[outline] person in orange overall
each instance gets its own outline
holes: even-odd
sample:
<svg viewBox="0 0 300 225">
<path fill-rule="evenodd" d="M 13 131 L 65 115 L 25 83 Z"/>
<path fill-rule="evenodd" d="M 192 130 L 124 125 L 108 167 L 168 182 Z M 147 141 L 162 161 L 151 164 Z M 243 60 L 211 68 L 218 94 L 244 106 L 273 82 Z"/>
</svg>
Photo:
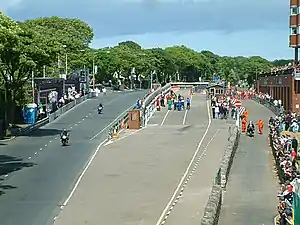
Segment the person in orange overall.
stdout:
<svg viewBox="0 0 300 225">
<path fill-rule="evenodd" d="M 243 116 L 246 120 L 246 123 L 248 121 L 248 117 L 249 115 L 247 109 L 245 109 L 244 113 L 243 111 Z"/>
<path fill-rule="evenodd" d="M 263 134 L 263 130 L 264 124 L 263 120 L 258 120 L 257 124 L 259 133 L 261 136 Z"/>
<path fill-rule="evenodd" d="M 245 133 L 246 132 L 247 122 L 246 118 L 245 117 L 241 120 L 242 124 L 242 132 Z"/>
</svg>

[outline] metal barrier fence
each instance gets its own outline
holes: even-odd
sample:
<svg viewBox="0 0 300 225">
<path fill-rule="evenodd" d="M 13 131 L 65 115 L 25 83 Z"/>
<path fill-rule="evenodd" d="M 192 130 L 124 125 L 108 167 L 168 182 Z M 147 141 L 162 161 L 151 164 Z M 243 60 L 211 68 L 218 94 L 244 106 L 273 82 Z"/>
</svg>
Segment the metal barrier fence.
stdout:
<svg viewBox="0 0 300 225">
<path fill-rule="evenodd" d="M 85 101 L 89 98 L 89 95 L 88 95 L 83 96 L 83 97 L 76 99 L 60 108 L 59 108 L 54 112 L 50 114 L 45 118 L 41 120 L 40 120 L 35 123 L 17 131 L 14 135 L 26 135 L 34 131 L 47 124 L 51 122 L 71 109 L 75 106 Z"/>
<path fill-rule="evenodd" d="M 252 99 L 253 100 L 257 102 L 262 105 L 263 105 L 273 112 L 276 115 L 278 115 L 282 113 L 283 111 L 280 107 L 276 107 L 274 104 L 266 99 L 262 99 L 257 97 L 258 96 L 253 96 Z"/>
</svg>

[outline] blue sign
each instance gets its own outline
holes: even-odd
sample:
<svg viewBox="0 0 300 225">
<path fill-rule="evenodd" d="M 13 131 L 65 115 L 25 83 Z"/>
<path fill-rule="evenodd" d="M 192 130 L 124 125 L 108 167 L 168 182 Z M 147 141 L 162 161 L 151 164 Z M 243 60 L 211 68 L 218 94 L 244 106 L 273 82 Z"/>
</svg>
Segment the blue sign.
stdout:
<svg viewBox="0 0 300 225">
<path fill-rule="evenodd" d="M 213 78 L 213 82 L 218 83 L 220 81 L 220 77 L 218 76 L 214 76 Z"/>
</svg>

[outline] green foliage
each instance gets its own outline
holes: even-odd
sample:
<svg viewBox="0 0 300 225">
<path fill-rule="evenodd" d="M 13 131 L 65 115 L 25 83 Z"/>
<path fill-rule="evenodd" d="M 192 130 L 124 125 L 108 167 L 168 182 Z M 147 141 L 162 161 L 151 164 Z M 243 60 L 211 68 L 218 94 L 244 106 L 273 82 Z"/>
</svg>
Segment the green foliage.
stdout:
<svg viewBox="0 0 300 225">
<path fill-rule="evenodd" d="M 0 80 L 1 86 L 8 90 L 10 104 L 21 105 L 25 103 L 30 79 L 33 70 L 36 76 L 42 76 L 44 65 L 46 68 L 48 77 L 58 76 L 59 73 L 57 63 L 59 57 L 64 64 L 66 54 L 68 58 L 68 70 L 86 67 L 92 69 L 93 64 L 98 67 L 98 73 L 95 75 L 97 82 L 108 81 L 115 81 L 121 78 L 125 81 L 129 79 L 133 68 L 142 81 L 147 83 L 150 78 L 150 74 L 155 71 L 153 79 L 161 83 L 172 81 L 187 81 L 212 80 L 214 74 L 235 84 L 242 80 L 247 82 L 251 85 L 256 79 L 258 73 L 265 71 L 269 71 L 272 66 L 283 66 L 291 62 L 291 60 L 276 60 L 271 62 L 259 56 L 245 57 L 236 57 L 220 56 L 208 50 L 197 52 L 183 45 L 168 47 L 164 49 L 160 48 L 143 49 L 139 44 L 133 41 L 124 41 L 113 47 L 108 47 L 100 49 L 90 49 L 89 45 L 93 38 L 93 29 L 83 21 L 76 19 L 53 17 L 17 22 L 0 12 Z"/>
</svg>

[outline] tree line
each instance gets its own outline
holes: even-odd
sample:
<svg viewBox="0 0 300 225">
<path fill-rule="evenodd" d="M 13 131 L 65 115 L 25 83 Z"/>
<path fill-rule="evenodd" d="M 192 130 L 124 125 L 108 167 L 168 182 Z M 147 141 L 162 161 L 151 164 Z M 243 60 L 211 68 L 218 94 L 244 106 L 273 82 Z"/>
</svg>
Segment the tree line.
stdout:
<svg viewBox="0 0 300 225">
<path fill-rule="evenodd" d="M 95 64 L 98 69 L 95 74 L 96 82 L 114 82 L 121 77 L 129 80 L 133 67 L 138 78 L 146 81 L 150 79 L 151 71 L 154 75 L 154 80 L 160 83 L 165 83 L 171 81 L 187 81 L 212 80 L 214 76 L 219 76 L 223 79 L 235 84 L 242 80 L 249 84 L 253 84 L 259 73 L 270 70 L 270 68 L 291 61 L 289 60 L 279 60 L 272 62 L 259 56 L 245 57 L 240 56 L 236 57 L 220 56 L 206 50 L 198 52 L 183 45 L 164 48 L 143 49 L 139 44 L 132 41 L 123 41 L 116 46 L 97 49 L 93 49 L 89 47 L 94 37 L 93 30 L 88 24 L 78 19 L 63 18 L 57 17 L 41 18 L 19 22 L 0 12 L 0 82 L 0 89 L 6 90 L 6 100 L 11 105 L 22 105 L 28 102 L 28 84 L 34 72 L 34 77 L 42 77 L 45 72 L 47 77 L 58 77 L 65 67 L 65 56 L 68 56 L 68 71 L 85 67 L 91 69 Z"/>
</svg>

